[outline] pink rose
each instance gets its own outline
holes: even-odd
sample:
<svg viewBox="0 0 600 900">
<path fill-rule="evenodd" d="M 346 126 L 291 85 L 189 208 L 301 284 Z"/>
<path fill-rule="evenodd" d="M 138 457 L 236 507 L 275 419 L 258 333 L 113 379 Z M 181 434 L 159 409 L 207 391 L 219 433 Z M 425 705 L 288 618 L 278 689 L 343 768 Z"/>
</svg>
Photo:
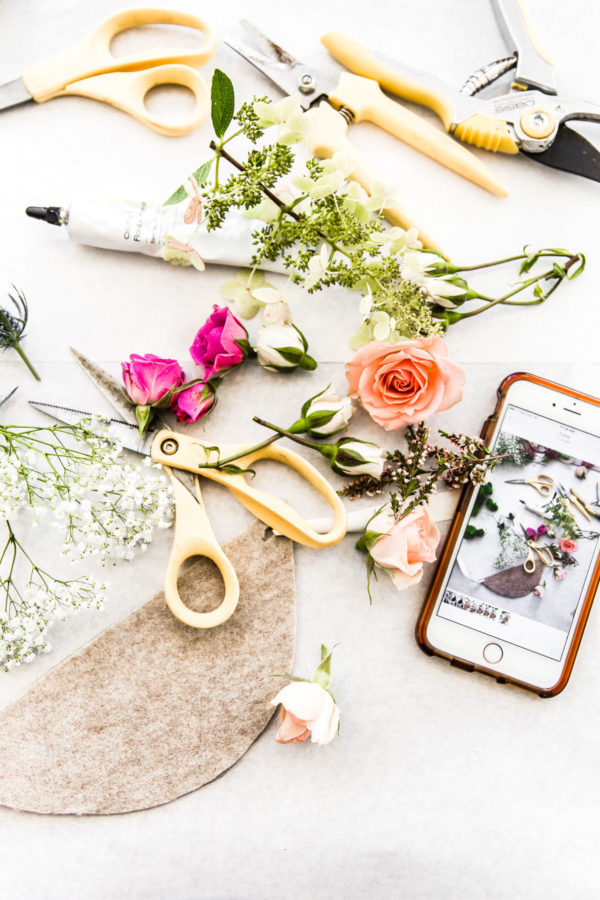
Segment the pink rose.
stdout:
<svg viewBox="0 0 600 900">
<path fill-rule="evenodd" d="M 195 422 L 207 415 L 212 408 L 215 402 L 215 391 L 210 383 L 199 383 L 173 395 L 171 407 L 176 413 L 177 420 L 187 422 Z"/>
<path fill-rule="evenodd" d="M 581 480 L 586 478 L 588 470 L 586 464 L 582 464 L 574 469 L 574 476 Z"/>
<path fill-rule="evenodd" d="M 280 743 L 297 742 L 305 742 L 310 735 L 311 742 L 323 745 L 329 743 L 336 735 L 340 716 L 340 712 L 329 693 L 317 683 L 300 681 L 288 683 L 271 702 L 274 707 L 281 703 L 281 723 L 275 739 Z"/>
<path fill-rule="evenodd" d="M 213 312 L 198 332 L 190 349 L 190 353 L 194 362 L 204 367 L 204 375 L 206 382 L 218 373 L 238 365 L 244 360 L 244 352 L 237 341 L 246 340 L 248 336 L 246 330 L 239 320 L 226 307 L 220 308 L 214 304 Z"/>
<path fill-rule="evenodd" d="M 424 562 L 433 562 L 436 558 L 435 552 L 440 538 L 440 532 L 429 516 L 425 507 L 419 507 L 397 521 L 391 512 L 382 511 L 368 525 L 368 531 L 380 532 L 382 536 L 375 540 L 369 549 L 369 553 L 377 566 L 386 570 L 399 591 L 421 581 Z"/>
<path fill-rule="evenodd" d="M 438 336 L 405 341 L 394 346 L 384 342 L 372 342 L 360 348 L 346 368 L 350 396 L 357 396 L 365 409 L 376 422 L 388 430 L 399 428 L 410 423 L 423 421 L 436 412 L 445 410 L 461 400 L 465 376 L 461 368 L 449 360 L 447 346 Z"/>
<path fill-rule="evenodd" d="M 185 377 L 183 371 L 175 359 L 163 359 L 152 354 L 141 355 L 131 354 L 129 362 L 122 363 L 122 376 L 126 391 L 133 404 L 141 406 L 145 406 L 154 404 L 166 395 L 173 388 L 183 383 Z"/>
<path fill-rule="evenodd" d="M 576 552 L 577 548 L 576 542 L 570 539 L 563 538 L 559 542 L 560 549 L 564 552 L 569 553 Z"/>
<path fill-rule="evenodd" d="M 555 578 L 559 580 L 563 580 L 566 576 L 566 569 L 561 567 L 558 567 L 554 569 L 554 574 Z"/>
</svg>

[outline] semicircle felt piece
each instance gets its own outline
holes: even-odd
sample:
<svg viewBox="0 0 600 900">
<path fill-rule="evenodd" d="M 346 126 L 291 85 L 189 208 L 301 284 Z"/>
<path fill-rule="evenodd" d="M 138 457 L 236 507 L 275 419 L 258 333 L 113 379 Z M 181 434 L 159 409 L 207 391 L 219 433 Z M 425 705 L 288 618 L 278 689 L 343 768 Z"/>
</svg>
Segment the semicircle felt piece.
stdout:
<svg viewBox="0 0 600 900">
<path fill-rule="evenodd" d="M 234 615 L 224 624 L 208 631 L 185 626 L 170 613 L 161 592 L 36 682 L 23 696 L 0 712 L 0 805 L 45 814 L 116 814 L 153 807 L 173 800 L 213 780 L 235 764 L 267 726 L 275 711 L 269 702 L 279 689 L 271 674 L 292 672 L 295 634 L 295 578 L 292 542 L 257 522 L 224 546 L 240 580 L 240 600 Z M 222 596 L 222 582 L 214 565 L 201 558 L 179 577 L 179 590 L 185 603 L 202 611 L 217 606 Z"/>
<path fill-rule="evenodd" d="M 487 588 L 500 596 L 511 598 L 519 598 L 528 595 L 540 583 L 543 565 L 536 559 L 534 572 L 530 573 L 525 572 L 522 564 L 516 565 L 484 578 L 482 582 Z"/>
</svg>

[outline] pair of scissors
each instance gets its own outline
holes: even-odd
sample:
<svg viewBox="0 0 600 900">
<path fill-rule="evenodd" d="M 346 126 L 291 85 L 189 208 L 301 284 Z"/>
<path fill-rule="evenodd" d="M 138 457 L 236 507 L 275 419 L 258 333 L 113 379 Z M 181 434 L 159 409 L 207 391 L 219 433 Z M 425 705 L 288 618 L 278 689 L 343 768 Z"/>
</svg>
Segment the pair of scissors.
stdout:
<svg viewBox="0 0 600 900">
<path fill-rule="evenodd" d="M 531 574 L 536 570 L 536 555 L 545 567 L 554 567 L 556 563 L 550 547 L 545 545 L 541 546 L 536 545 L 533 541 L 527 538 L 527 532 L 523 525 L 520 525 L 526 539 L 526 543 L 529 549 L 528 554 L 523 564 L 523 568 L 526 573 Z"/>
<path fill-rule="evenodd" d="M 209 92 L 205 81 L 193 67 L 203 65 L 213 57 L 217 46 L 216 35 L 203 19 L 186 12 L 166 9 L 136 8 L 121 11 L 102 22 L 79 43 L 62 53 L 30 66 L 19 78 L 0 86 L 0 111 L 32 100 L 39 103 L 64 95 L 79 95 L 105 102 L 122 110 L 163 135 L 177 136 L 189 133 L 203 121 L 209 110 Z M 204 34 L 203 47 L 192 50 L 166 46 L 155 52 L 139 52 L 120 58 L 111 53 L 111 43 L 117 35 L 129 29 L 148 25 L 171 25 L 187 27 Z M 172 84 L 189 89 L 194 96 L 194 110 L 179 122 L 151 115 L 144 104 L 145 95 L 155 86 Z"/>
<path fill-rule="evenodd" d="M 600 105 L 584 100 L 572 100 L 558 94 L 554 67 L 545 52 L 540 49 L 530 32 L 526 16 L 519 0 L 491 0 L 499 27 L 509 51 L 509 55 L 480 68 L 457 90 L 431 74 L 408 66 L 337 32 L 326 34 L 321 40 L 333 56 L 353 72 L 376 80 L 388 91 L 431 109 L 438 114 L 446 130 L 461 140 L 484 149 L 512 154 L 522 153 L 543 164 L 600 181 L 600 152 L 586 139 L 565 124 L 569 120 L 600 122 Z M 516 70 L 510 92 L 487 99 L 476 97 L 479 92 L 511 70 Z"/>
<path fill-rule="evenodd" d="M 591 516 L 588 512 L 584 504 L 571 487 L 569 494 L 562 483 L 558 483 L 557 488 L 560 495 L 563 499 L 568 509 L 571 512 L 572 516 L 575 509 L 588 521 L 591 521 Z"/>
<path fill-rule="evenodd" d="M 308 150 L 316 157 L 329 158 L 341 150 L 352 166 L 350 179 L 357 182 L 370 194 L 378 175 L 365 161 L 347 137 L 349 123 L 370 121 L 443 165 L 495 194 L 506 195 L 507 191 L 487 166 L 472 153 L 435 127 L 384 95 L 376 81 L 344 72 L 337 80 L 304 64 L 249 22 L 241 20 L 246 35 L 243 41 L 227 36 L 224 42 L 268 78 L 285 94 L 295 98 L 305 112 L 311 110 L 311 123 L 307 139 Z M 432 249 L 439 249 L 437 244 L 418 223 L 412 213 L 396 202 L 384 208 L 383 213 L 390 223 L 405 228 L 416 227 L 424 244 Z"/>
<path fill-rule="evenodd" d="M 213 628 L 225 622 L 234 612 L 239 598 L 239 584 L 235 570 L 216 539 L 203 503 L 199 478 L 207 478 L 228 488 L 244 507 L 274 531 L 308 547 L 325 548 L 338 543 L 346 533 L 346 514 L 342 502 L 329 482 L 304 458 L 286 448 L 273 444 L 257 449 L 250 445 L 221 445 L 162 427 L 140 436 L 132 408 L 125 400 L 120 387 L 111 376 L 82 354 L 72 351 L 76 359 L 106 399 L 124 415 L 124 420 L 109 419 L 108 434 L 126 448 L 164 465 L 173 487 L 175 503 L 175 531 L 173 545 L 165 576 L 164 588 L 167 604 L 175 616 L 188 626 L 203 629 Z M 244 474 L 233 474 L 207 465 L 233 456 L 238 469 L 249 470 L 256 461 L 268 459 L 283 463 L 296 471 L 323 496 L 333 512 L 333 521 L 326 533 L 320 533 L 295 510 L 280 498 L 250 486 Z M 225 595 L 219 607 L 209 612 L 197 612 L 186 606 L 180 596 L 177 585 L 178 573 L 184 562 L 194 556 L 205 556 L 216 564 L 224 581 Z M 31 406 L 65 424 L 73 425 L 85 418 L 96 414 L 51 403 L 29 401 Z M 193 493 L 185 485 L 186 473 L 192 473 Z"/>
<path fill-rule="evenodd" d="M 549 497 L 553 490 L 554 480 L 551 476 L 544 474 L 540 474 L 531 478 L 506 480 L 505 483 L 514 484 L 522 484 L 531 486 L 537 490 L 542 496 Z"/>
</svg>

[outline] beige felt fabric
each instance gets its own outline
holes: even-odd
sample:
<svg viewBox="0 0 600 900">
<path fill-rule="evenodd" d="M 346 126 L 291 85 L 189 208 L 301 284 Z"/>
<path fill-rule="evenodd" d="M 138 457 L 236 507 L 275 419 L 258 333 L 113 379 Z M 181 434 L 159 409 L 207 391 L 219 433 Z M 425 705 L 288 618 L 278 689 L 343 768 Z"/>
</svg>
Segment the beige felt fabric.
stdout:
<svg viewBox="0 0 600 900">
<path fill-rule="evenodd" d="M 240 602 L 231 619 L 216 629 L 201 631 L 187 627 L 171 616 L 162 592 L 35 683 L 25 695 L 0 713 L 0 805 L 43 813 L 108 814 L 142 809 L 168 802 L 213 780 L 236 762 L 266 727 L 275 710 L 268 703 L 280 687 L 269 675 L 292 672 L 295 626 L 293 544 L 257 523 L 224 547 L 237 571 L 240 583 Z M 180 593 L 187 605 L 199 610 L 214 608 L 222 598 L 222 582 L 212 563 L 201 559 L 179 578 Z"/>
</svg>

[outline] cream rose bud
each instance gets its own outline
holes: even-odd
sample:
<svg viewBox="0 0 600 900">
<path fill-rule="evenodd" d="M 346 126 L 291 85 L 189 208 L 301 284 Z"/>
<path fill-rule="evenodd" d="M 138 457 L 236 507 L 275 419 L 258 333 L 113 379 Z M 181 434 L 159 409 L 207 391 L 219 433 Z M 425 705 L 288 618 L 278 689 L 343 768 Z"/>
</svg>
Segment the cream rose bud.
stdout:
<svg viewBox="0 0 600 900">
<path fill-rule="evenodd" d="M 272 371 L 290 371 L 296 368 L 311 369 L 316 368 L 316 362 L 307 354 L 308 344 L 302 332 L 293 325 L 283 322 L 261 326 L 258 331 L 255 347 L 259 362 L 264 367 Z"/>
<path fill-rule="evenodd" d="M 327 690 L 314 682 L 296 681 L 287 685 L 270 701 L 273 706 L 281 705 L 281 723 L 275 739 L 280 743 L 305 742 L 310 735 L 311 743 L 324 745 L 330 742 L 337 733 L 340 716 L 340 711 Z"/>
<path fill-rule="evenodd" d="M 332 448 L 335 452 L 331 456 L 331 468 L 339 474 L 348 475 L 366 474 L 378 479 L 382 475 L 384 463 L 384 451 L 376 444 L 351 438 L 346 438 L 338 441 Z"/>
<path fill-rule="evenodd" d="M 306 408 L 303 408 L 303 417 L 304 431 L 311 436 L 331 436 L 342 431 L 347 427 L 352 415 L 352 402 L 349 397 L 341 398 L 333 392 L 319 395 L 311 400 Z"/>
</svg>

